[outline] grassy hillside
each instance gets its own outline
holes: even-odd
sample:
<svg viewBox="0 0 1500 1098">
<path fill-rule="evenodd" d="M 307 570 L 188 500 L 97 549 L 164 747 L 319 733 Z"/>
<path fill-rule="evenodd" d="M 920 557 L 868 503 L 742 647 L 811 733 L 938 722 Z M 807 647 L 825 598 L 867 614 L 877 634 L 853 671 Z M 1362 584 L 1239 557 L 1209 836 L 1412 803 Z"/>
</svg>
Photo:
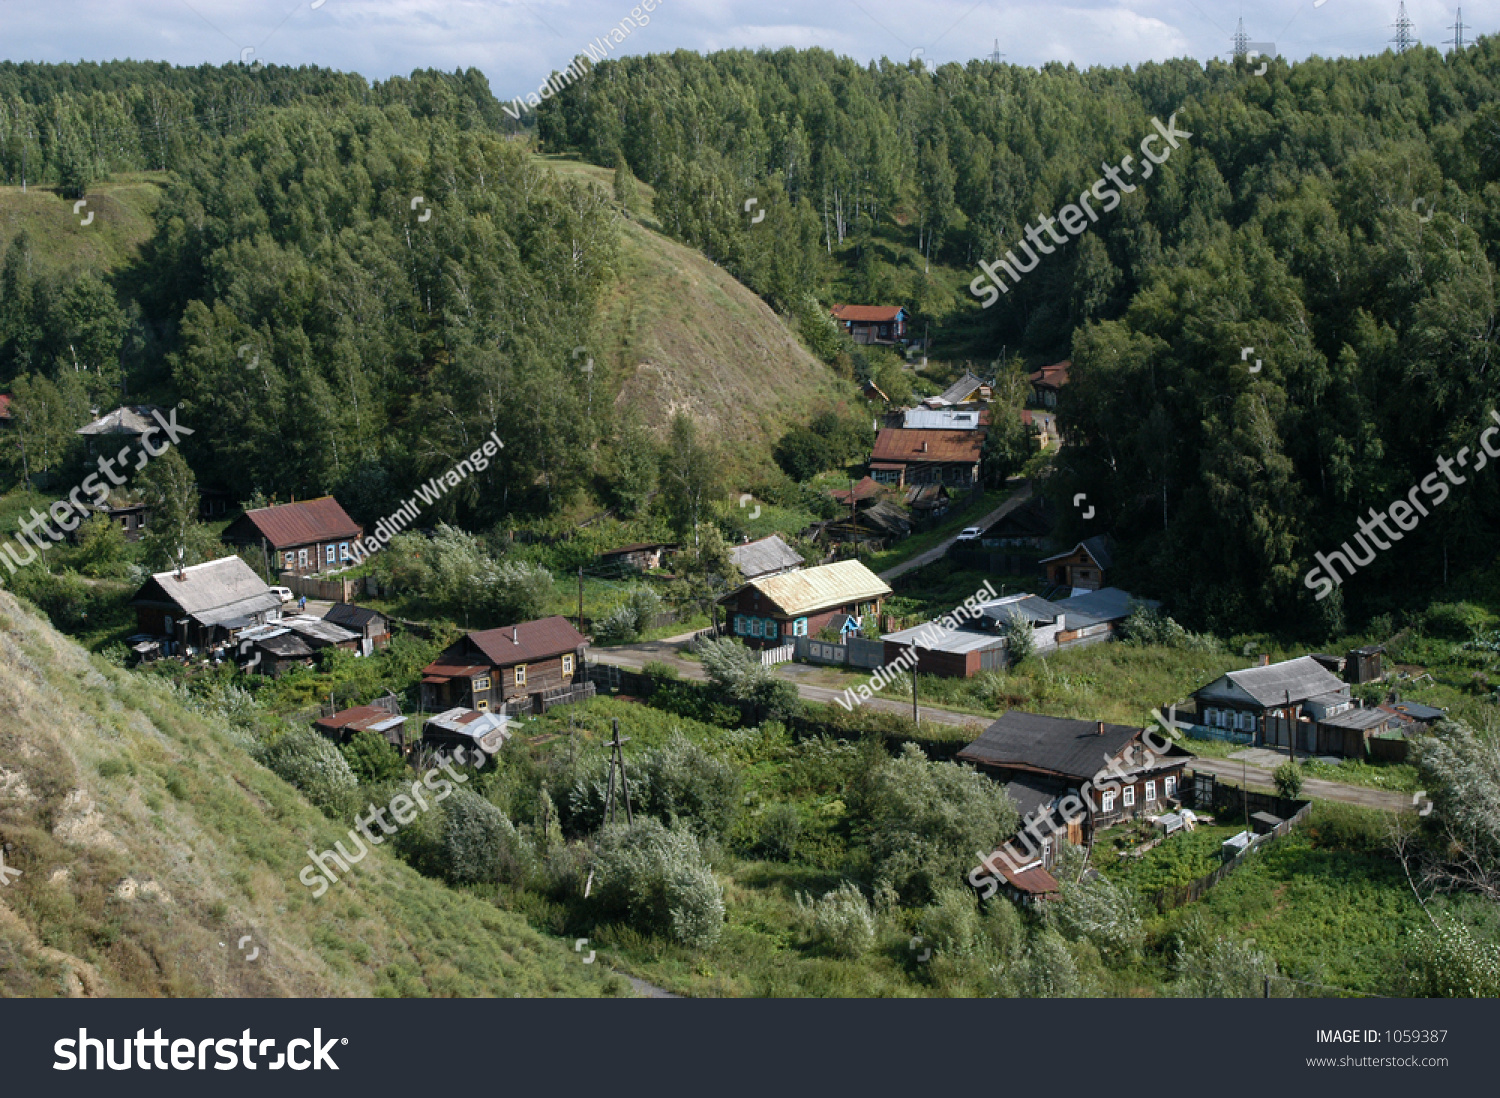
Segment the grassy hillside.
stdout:
<svg viewBox="0 0 1500 1098">
<path fill-rule="evenodd" d="M 606 293 L 595 327 L 596 381 L 619 393 L 619 401 L 640 408 L 646 423 L 663 428 L 678 408 L 686 411 L 739 451 L 760 463 L 786 428 L 842 401 L 859 399 L 857 389 L 809 353 L 798 341 L 787 325 L 761 298 L 699 252 L 657 233 L 651 213 L 653 189 L 640 183 L 641 212 L 624 223 L 613 287 Z M 543 159 L 562 175 L 585 178 L 611 190 L 613 171 L 554 155 Z"/>
<path fill-rule="evenodd" d="M 140 173 L 121 176 L 94 184 L 85 195 L 87 204 L 74 214 L 72 202 L 61 197 L 54 188 L 29 187 L 24 195 L 19 187 L 0 187 L 0 255 L 18 232 L 24 229 L 31 237 L 35 253 L 43 263 L 58 268 L 86 268 L 102 273 L 111 272 L 129 262 L 153 231 L 152 216 L 167 178 L 166 173 Z M 81 224 L 91 212 L 95 215 L 88 225 Z"/>
<path fill-rule="evenodd" d="M 0 844 L 7 866 L 23 873 L 0 890 L 0 996 L 431 996 L 590 995 L 623 991 L 619 978 L 580 963 L 564 944 L 538 935 L 518 918 L 419 875 L 378 848 L 318 901 L 297 879 L 310 847 L 327 850 L 343 831 L 307 804 L 292 787 L 251 760 L 226 732 L 184 708 L 166 687 L 95 660 L 0 591 Z M 248 934 L 261 953 L 252 963 L 238 942 Z"/>
</svg>

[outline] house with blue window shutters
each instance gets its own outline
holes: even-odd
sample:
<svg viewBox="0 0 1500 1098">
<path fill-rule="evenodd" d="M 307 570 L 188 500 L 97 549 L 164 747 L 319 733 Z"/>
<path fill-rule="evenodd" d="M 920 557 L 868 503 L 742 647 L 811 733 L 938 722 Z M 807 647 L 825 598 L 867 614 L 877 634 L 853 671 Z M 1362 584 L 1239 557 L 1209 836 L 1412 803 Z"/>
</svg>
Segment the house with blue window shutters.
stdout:
<svg viewBox="0 0 1500 1098">
<path fill-rule="evenodd" d="M 891 589 L 859 561 L 850 560 L 754 579 L 718 600 L 725 610 L 727 631 L 752 647 L 774 647 L 789 643 L 796 637 L 816 635 L 830 625 L 845 632 L 875 618 Z"/>
</svg>

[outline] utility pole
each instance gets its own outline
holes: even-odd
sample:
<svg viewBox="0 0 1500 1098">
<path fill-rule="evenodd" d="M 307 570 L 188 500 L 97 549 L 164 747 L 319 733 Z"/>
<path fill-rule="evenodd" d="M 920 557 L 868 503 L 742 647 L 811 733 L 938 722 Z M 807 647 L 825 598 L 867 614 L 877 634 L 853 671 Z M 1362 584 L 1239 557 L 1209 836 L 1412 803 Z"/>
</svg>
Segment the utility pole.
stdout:
<svg viewBox="0 0 1500 1098">
<path fill-rule="evenodd" d="M 911 671 L 912 687 L 913 721 L 916 726 L 920 728 L 920 718 L 918 702 L 918 693 L 917 672 L 919 656 L 914 645 L 909 651 L 912 663 Z"/>
<path fill-rule="evenodd" d="M 1405 52 L 1417 43 L 1412 33 L 1413 25 L 1406 12 L 1404 0 L 1400 1 L 1397 21 L 1391 25 L 1397 32 L 1395 36 L 1389 40 L 1393 44 L 1395 53 L 1400 54 Z"/>
<path fill-rule="evenodd" d="M 583 621 L 583 571 L 581 566 L 578 567 L 578 605 L 577 628 L 580 634 L 582 633 Z"/>
<path fill-rule="evenodd" d="M 609 823 L 614 823 L 616 806 L 615 792 L 615 771 L 618 766 L 620 781 L 620 785 L 624 798 L 627 825 L 633 825 L 633 817 L 622 749 L 624 743 L 629 742 L 629 738 L 620 736 L 619 720 L 615 718 L 612 723 L 613 729 L 613 738 L 610 744 L 612 751 L 607 792 L 606 816 Z"/>
<path fill-rule="evenodd" d="M 1467 45 L 1464 38 L 1464 32 L 1467 28 L 1462 20 L 1462 9 L 1458 7 L 1456 22 L 1451 29 L 1456 33 L 1453 39 L 1445 40 L 1444 44 L 1454 45 L 1456 51 L 1463 51 Z"/>
<path fill-rule="evenodd" d="M 1233 37 L 1233 57 L 1237 60 L 1245 57 L 1249 50 L 1249 37 L 1244 27 L 1243 18 L 1238 21 L 1237 29 Z"/>
</svg>

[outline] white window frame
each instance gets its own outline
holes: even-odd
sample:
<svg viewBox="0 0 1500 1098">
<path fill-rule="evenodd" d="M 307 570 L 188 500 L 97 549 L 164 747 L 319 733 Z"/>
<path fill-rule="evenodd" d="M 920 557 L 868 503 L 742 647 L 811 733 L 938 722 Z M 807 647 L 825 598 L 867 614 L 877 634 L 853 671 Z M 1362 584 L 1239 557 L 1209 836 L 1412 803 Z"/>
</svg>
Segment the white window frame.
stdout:
<svg viewBox="0 0 1500 1098">
<path fill-rule="evenodd" d="M 336 547 L 331 543 L 326 545 L 325 564 L 332 564 L 336 563 Z"/>
<path fill-rule="evenodd" d="M 763 635 L 763 622 L 761 618 L 757 617 L 751 619 L 750 628 L 750 636 L 760 639 Z"/>
<path fill-rule="evenodd" d="M 795 620 L 793 624 L 793 636 L 804 637 L 808 635 L 808 626 L 807 619 L 804 617 Z"/>
<path fill-rule="evenodd" d="M 734 630 L 736 634 L 741 636 L 748 635 L 748 622 L 745 616 L 736 614 L 734 622 Z"/>
<path fill-rule="evenodd" d="M 300 568 L 306 567 L 308 563 L 308 550 L 304 548 L 298 550 L 298 562 L 297 566 Z"/>
<path fill-rule="evenodd" d="M 574 672 L 574 655 L 571 653 L 566 653 L 561 658 L 562 674 L 571 676 Z"/>
<path fill-rule="evenodd" d="M 1126 786 L 1123 790 L 1123 807 L 1129 808 L 1135 806 L 1135 793 L 1134 786 Z"/>
<path fill-rule="evenodd" d="M 350 558 L 349 544 L 346 542 L 340 543 L 339 550 L 339 560 L 349 560 Z"/>
<path fill-rule="evenodd" d="M 1164 796 L 1169 799 L 1175 795 L 1176 789 L 1176 778 L 1173 776 L 1166 776 L 1163 778 L 1164 792 Z"/>
<path fill-rule="evenodd" d="M 492 682 L 490 676 L 484 676 L 472 680 L 472 688 L 474 692 L 490 690 L 492 686 Z"/>
<path fill-rule="evenodd" d="M 1107 813 L 1114 811 L 1115 793 L 1113 790 L 1100 790 L 1100 812 Z"/>
<path fill-rule="evenodd" d="M 1145 784 L 1145 802 L 1150 803 L 1156 801 L 1156 784 L 1155 780 L 1148 780 Z"/>
</svg>

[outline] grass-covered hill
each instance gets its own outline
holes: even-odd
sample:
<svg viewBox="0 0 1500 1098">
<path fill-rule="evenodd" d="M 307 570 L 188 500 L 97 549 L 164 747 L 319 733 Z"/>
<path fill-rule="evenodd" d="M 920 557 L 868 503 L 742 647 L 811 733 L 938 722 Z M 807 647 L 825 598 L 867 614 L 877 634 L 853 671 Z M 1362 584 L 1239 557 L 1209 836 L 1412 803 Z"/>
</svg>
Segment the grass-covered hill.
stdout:
<svg viewBox="0 0 1500 1098">
<path fill-rule="evenodd" d="M 344 833 L 282 780 L 253 761 L 227 732 L 185 708 L 166 686 L 91 658 L 8 596 L 0 592 L 0 837 L 6 866 L 22 872 L 0 891 L 0 996 L 581 996 L 619 989 L 617 979 L 580 964 L 564 945 L 532 932 L 521 919 L 422 876 L 377 848 L 318 901 L 297 878 L 310 846 L 327 850 Z"/>
</svg>

